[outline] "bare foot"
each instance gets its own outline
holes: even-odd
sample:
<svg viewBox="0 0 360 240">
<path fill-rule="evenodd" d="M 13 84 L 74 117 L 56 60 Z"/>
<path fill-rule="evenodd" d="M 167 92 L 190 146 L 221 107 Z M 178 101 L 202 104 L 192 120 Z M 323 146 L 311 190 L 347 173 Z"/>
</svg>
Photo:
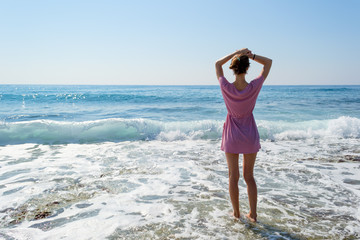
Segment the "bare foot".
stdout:
<svg viewBox="0 0 360 240">
<path fill-rule="evenodd" d="M 229 215 L 232 216 L 237 219 L 240 219 L 240 213 L 236 214 L 235 212 L 229 212 Z"/>
<path fill-rule="evenodd" d="M 256 217 L 257 218 L 256 214 L 255 216 L 253 216 L 249 213 L 250 214 L 246 214 L 246 216 L 251 222 L 255 223 L 257 221 Z"/>
</svg>

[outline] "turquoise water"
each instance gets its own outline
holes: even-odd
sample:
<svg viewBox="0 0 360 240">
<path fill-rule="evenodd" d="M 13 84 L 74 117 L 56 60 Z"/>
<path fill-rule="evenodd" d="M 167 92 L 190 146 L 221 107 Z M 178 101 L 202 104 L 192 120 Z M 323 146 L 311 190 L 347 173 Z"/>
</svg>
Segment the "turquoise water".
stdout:
<svg viewBox="0 0 360 240">
<path fill-rule="evenodd" d="M 206 138 L 217 139 L 221 137 L 221 127 L 226 115 L 226 109 L 218 86 L 82 86 L 2 85 L 0 93 L 0 144 L 25 143 L 29 142 L 48 143 L 91 142 L 137 140 L 152 140 L 158 138 L 159 134 L 171 131 L 179 131 L 187 136 L 193 131 L 202 131 L 200 138 Z M 345 137 L 359 137 L 360 101 L 360 86 L 264 86 L 258 100 L 254 113 L 262 139 L 273 139 L 275 134 L 285 133 L 294 129 L 305 132 L 309 130 L 328 130 L 331 122 L 338 121 L 343 122 L 347 126 L 340 125 L 340 133 Z"/>
<path fill-rule="evenodd" d="M 42 119 L 61 121 L 85 121 L 112 118 L 140 118 L 163 121 L 183 121 L 208 119 L 209 120 L 222 120 L 226 112 L 218 86 L 60 86 L 38 85 L 2 85 L 0 89 L 0 119 L 5 122 L 28 121 Z M 264 86 L 258 100 L 255 113 L 258 120 L 271 120 L 300 121 L 333 119 L 343 116 L 349 116 L 360 118 L 360 85 L 355 86 Z"/>
<path fill-rule="evenodd" d="M 259 130 L 262 148 L 258 154 L 254 172 L 258 187 L 258 224 L 250 224 L 246 220 L 236 221 L 230 217 L 231 205 L 228 193 L 228 177 L 226 161 L 220 147 L 222 128 L 226 115 L 226 109 L 218 86 L 70 86 L 40 85 L 0 85 L 0 238 L 9 239 L 360 239 L 360 219 L 360 86 L 264 86 L 259 96 L 254 113 Z M 245 184 L 242 178 L 239 183 L 241 212 L 246 213 L 249 209 Z"/>
</svg>

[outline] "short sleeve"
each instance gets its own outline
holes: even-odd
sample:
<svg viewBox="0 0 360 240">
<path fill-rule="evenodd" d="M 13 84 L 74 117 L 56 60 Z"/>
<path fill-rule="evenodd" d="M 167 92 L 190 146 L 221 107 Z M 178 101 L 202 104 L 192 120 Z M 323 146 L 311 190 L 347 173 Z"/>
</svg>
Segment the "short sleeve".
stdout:
<svg viewBox="0 0 360 240">
<path fill-rule="evenodd" d="M 265 79 L 264 78 L 262 75 L 259 75 L 258 77 L 253 80 L 252 80 L 251 84 L 252 84 L 254 88 L 261 88 L 263 84 Z"/>
<path fill-rule="evenodd" d="M 223 76 L 219 77 L 218 81 L 219 79 L 220 86 L 225 86 L 229 84 L 228 80 Z"/>
</svg>

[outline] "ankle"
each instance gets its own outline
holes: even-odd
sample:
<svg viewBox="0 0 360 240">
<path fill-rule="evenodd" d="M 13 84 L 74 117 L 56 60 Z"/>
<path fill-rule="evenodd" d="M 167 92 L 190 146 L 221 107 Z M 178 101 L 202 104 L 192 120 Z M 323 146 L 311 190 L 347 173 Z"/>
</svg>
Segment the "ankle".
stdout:
<svg viewBox="0 0 360 240">
<path fill-rule="evenodd" d="M 257 218 L 257 214 L 256 213 L 252 213 L 250 210 L 249 215 L 249 216 L 256 219 Z"/>
</svg>

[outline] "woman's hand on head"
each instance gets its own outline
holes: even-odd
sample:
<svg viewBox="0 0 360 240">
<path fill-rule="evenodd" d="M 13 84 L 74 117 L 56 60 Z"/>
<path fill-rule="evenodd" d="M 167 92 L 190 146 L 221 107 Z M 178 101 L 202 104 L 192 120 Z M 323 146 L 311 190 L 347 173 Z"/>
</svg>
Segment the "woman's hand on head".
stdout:
<svg viewBox="0 0 360 240">
<path fill-rule="evenodd" d="M 247 55 L 249 59 L 253 59 L 253 55 L 254 56 L 250 50 L 246 55 L 246 57 Z"/>
<path fill-rule="evenodd" d="M 251 52 L 248 48 L 244 48 L 240 50 L 235 51 L 237 52 L 235 53 L 242 55 L 246 55 L 251 54 Z"/>
</svg>

